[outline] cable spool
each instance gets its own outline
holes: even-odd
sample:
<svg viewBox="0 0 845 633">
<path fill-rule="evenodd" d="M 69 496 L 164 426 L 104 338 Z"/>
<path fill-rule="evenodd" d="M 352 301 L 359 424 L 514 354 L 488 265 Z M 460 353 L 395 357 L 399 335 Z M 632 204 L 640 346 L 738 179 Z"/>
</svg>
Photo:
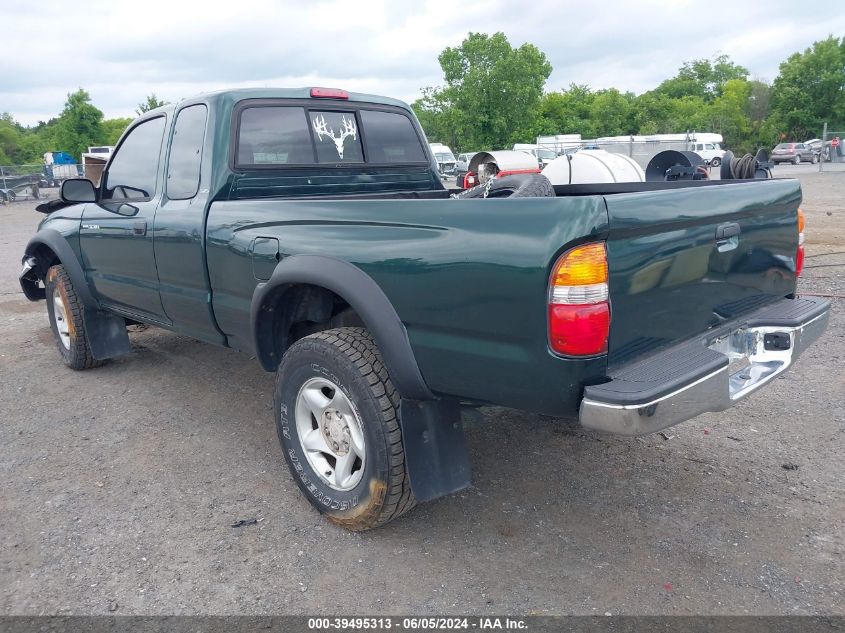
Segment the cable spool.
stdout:
<svg viewBox="0 0 845 633">
<path fill-rule="evenodd" d="M 720 170 L 720 177 L 722 180 L 741 179 L 767 179 L 772 177 L 768 152 L 764 148 L 760 148 L 756 155 L 746 154 L 739 158 L 735 157 L 732 152 L 727 151 L 723 157 L 722 164 Z"/>
<path fill-rule="evenodd" d="M 720 169 L 720 180 L 729 180 L 734 178 L 731 169 L 731 163 L 734 158 L 733 151 L 727 150 L 722 157 Z"/>
<path fill-rule="evenodd" d="M 704 162 L 697 153 L 686 151 L 666 150 L 656 154 L 648 163 L 645 171 L 646 181 L 661 181 L 690 180 L 702 179 L 706 175 L 699 172 L 698 168 Z"/>
<path fill-rule="evenodd" d="M 768 150 L 764 148 L 759 148 L 755 158 L 757 162 L 757 168 L 755 172 L 755 178 L 760 179 L 765 179 L 772 178 L 771 169 L 773 165 L 770 160 L 770 156 Z"/>
<path fill-rule="evenodd" d="M 685 155 L 690 160 L 691 166 L 696 167 L 700 165 L 704 165 L 704 161 L 698 153 L 691 151 L 682 151 L 681 153 Z"/>
</svg>

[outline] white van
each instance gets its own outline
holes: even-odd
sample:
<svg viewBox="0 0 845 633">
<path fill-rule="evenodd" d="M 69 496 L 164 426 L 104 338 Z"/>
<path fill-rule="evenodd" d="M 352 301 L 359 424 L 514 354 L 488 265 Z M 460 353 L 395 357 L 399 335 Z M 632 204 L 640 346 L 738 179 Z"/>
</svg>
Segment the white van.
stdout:
<svg viewBox="0 0 845 633">
<path fill-rule="evenodd" d="M 720 145 L 716 143 L 703 142 L 696 142 L 690 144 L 690 151 L 694 151 L 696 153 L 706 162 L 715 167 L 720 166 L 725 150 L 721 149 Z"/>
<path fill-rule="evenodd" d="M 448 146 L 438 143 L 430 143 L 429 145 L 438 165 L 438 169 L 441 175 L 454 175 L 456 168 L 456 160 L 454 154 Z"/>
</svg>

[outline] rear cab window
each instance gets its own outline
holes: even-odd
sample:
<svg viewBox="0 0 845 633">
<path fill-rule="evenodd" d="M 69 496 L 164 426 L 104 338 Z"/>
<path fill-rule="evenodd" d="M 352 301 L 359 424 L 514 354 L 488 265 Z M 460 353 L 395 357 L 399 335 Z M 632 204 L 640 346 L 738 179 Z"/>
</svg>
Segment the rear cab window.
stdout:
<svg viewBox="0 0 845 633">
<path fill-rule="evenodd" d="M 428 160 L 419 135 L 409 116 L 399 109 L 353 103 L 341 106 L 318 103 L 304 105 L 280 102 L 246 103 L 235 110 L 236 131 L 234 158 L 236 168 L 356 164 L 363 165 L 427 164 Z"/>
</svg>

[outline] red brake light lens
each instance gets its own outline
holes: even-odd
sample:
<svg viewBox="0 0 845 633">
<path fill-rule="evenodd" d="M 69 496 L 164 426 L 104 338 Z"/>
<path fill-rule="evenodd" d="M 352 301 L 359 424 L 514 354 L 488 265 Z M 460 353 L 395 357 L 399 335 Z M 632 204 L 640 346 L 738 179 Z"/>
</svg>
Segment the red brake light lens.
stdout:
<svg viewBox="0 0 845 633">
<path fill-rule="evenodd" d="M 550 341 L 553 349 L 562 354 L 580 356 L 589 356 L 607 352 L 607 343 L 610 321 L 610 309 L 607 301 L 601 303 L 586 305 L 549 305 L 549 315 Z"/>
<path fill-rule="evenodd" d="M 313 98 L 339 99 L 348 100 L 349 96 L 348 92 L 342 89 L 328 88 L 312 87 L 309 95 Z"/>
</svg>

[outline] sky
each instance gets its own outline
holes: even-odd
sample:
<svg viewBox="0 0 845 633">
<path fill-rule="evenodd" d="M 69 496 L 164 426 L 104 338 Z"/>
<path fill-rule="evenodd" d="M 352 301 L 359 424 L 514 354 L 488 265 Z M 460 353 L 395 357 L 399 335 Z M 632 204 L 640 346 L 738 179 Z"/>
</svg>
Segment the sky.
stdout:
<svg viewBox="0 0 845 633">
<path fill-rule="evenodd" d="M 437 56 L 445 47 L 459 45 L 468 32 L 504 32 L 514 47 L 528 41 L 544 52 L 554 68 L 545 90 L 559 90 L 573 83 L 642 93 L 675 74 L 682 62 L 723 53 L 750 70 L 752 77 L 773 81 L 781 61 L 831 34 L 845 36 L 845 0 L 709 0 L 603 0 L 597 3 L 581 0 L 466 0 L 418 0 L 303 1 L 239 0 L 221 3 L 180 0 L 89 0 L 78 2 L 0 0 L 0 14 L 3 18 L 0 112 L 10 112 L 21 123 L 30 124 L 59 115 L 68 92 L 84 87 L 107 118 L 135 116 L 135 108 L 151 93 L 171 102 L 206 91 L 249 86 L 327 86 L 391 96 L 410 102 L 419 97 L 421 88 L 443 83 Z"/>
</svg>

